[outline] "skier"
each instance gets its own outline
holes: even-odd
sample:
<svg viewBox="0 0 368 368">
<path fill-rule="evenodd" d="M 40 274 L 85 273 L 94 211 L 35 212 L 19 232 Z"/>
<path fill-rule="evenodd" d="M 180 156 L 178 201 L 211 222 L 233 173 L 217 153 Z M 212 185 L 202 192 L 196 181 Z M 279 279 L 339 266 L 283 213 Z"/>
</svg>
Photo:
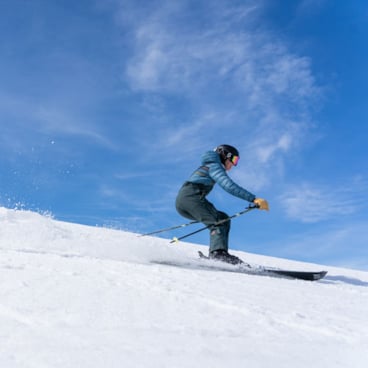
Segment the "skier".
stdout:
<svg viewBox="0 0 368 368">
<path fill-rule="evenodd" d="M 210 231 L 209 258 L 233 264 L 238 264 L 243 263 L 241 259 L 228 253 L 228 242 L 230 227 L 230 220 L 217 225 L 216 223 L 229 217 L 226 213 L 217 210 L 214 205 L 207 200 L 206 197 L 217 183 L 226 191 L 231 194 L 254 204 L 260 209 L 265 210 L 269 210 L 268 202 L 264 199 L 258 198 L 253 194 L 235 183 L 227 174 L 239 161 L 239 151 L 231 145 L 221 144 L 212 151 L 205 152 L 202 157 L 202 165 L 196 170 L 192 174 L 180 189 L 176 199 L 176 208 L 179 214 L 186 218 L 199 221 L 208 226 Z"/>
</svg>

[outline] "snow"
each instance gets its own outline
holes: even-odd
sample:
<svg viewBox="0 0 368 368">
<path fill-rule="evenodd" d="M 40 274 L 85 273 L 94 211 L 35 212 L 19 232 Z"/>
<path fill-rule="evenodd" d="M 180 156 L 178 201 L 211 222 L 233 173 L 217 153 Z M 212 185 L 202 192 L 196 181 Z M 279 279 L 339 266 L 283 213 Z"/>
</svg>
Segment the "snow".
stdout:
<svg viewBox="0 0 368 368">
<path fill-rule="evenodd" d="M 230 272 L 197 268 L 197 249 L 206 252 L 207 247 L 183 242 L 172 246 L 166 239 L 151 237 L 140 237 L 133 233 L 61 222 L 37 213 L 0 208 L 0 368 L 67 368 L 71 367 L 106 368 L 173 367 L 177 368 L 216 367 L 298 367 L 345 367 L 354 368 L 368 366 L 368 272 L 308 264 L 241 252 L 233 252 L 247 261 L 271 266 L 298 269 L 325 269 L 329 272 L 324 280 L 313 282 L 263 277 Z"/>
</svg>

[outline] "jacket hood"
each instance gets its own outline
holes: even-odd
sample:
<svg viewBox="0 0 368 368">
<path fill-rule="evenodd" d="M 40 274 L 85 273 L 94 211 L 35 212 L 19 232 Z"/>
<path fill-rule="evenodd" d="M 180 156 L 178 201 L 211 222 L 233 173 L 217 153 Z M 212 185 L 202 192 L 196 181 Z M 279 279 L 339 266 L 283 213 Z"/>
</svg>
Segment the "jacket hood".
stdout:
<svg viewBox="0 0 368 368">
<path fill-rule="evenodd" d="M 217 163 L 222 165 L 220 157 L 218 153 L 214 151 L 206 151 L 202 156 L 202 165 L 205 165 L 211 163 Z"/>
</svg>

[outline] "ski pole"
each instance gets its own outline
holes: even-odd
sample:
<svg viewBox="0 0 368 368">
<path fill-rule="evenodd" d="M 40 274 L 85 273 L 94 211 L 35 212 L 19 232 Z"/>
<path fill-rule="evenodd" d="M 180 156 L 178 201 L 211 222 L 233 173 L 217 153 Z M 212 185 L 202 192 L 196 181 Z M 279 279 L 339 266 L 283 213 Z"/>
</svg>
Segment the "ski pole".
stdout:
<svg viewBox="0 0 368 368">
<path fill-rule="evenodd" d="M 171 227 L 162 229 L 147 233 L 138 235 L 138 237 L 141 237 L 156 234 L 172 230 L 188 226 L 199 222 L 197 221 L 191 221 L 191 222 L 179 225 L 178 225 Z"/>
<path fill-rule="evenodd" d="M 213 224 L 208 225 L 201 228 L 188 234 L 184 235 L 180 237 L 174 237 L 170 242 L 170 243 L 174 243 L 200 232 L 205 230 L 211 227 L 212 226 L 217 226 L 222 224 L 232 219 L 240 216 L 254 209 L 258 208 L 258 206 L 256 205 L 251 205 L 244 210 L 234 214 L 234 215 L 228 217 Z"/>
</svg>

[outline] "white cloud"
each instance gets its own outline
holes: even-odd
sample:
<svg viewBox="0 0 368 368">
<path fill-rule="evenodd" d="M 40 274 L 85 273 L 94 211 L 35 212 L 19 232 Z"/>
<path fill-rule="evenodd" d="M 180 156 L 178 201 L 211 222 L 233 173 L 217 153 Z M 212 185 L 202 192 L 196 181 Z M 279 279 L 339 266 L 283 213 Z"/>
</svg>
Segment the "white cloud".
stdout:
<svg viewBox="0 0 368 368">
<path fill-rule="evenodd" d="M 165 90 L 176 91 L 180 89 L 197 89 L 207 85 L 208 79 L 223 77 L 243 63 L 245 55 L 249 51 L 247 42 L 249 35 L 231 30 L 230 24 L 241 14 L 245 18 L 254 10 L 254 6 L 245 6 L 236 13 L 228 12 L 232 8 L 227 5 L 221 8 L 208 6 L 206 10 L 207 15 L 204 20 L 207 25 L 191 23 L 190 17 L 184 24 L 180 16 L 183 10 L 180 6 L 173 6 L 161 3 L 150 15 L 132 25 L 135 36 L 134 52 L 127 67 L 127 76 L 133 89 L 149 91 L 161 91 Z M 181 2 L 183 7 L 186 2 Z"/>
<path fill-rule="evenodd" d="M 16 149 L 24 144 L 24 140 L 29 140 L 31 136 L 35 145 L 40 141 L 36 138 L 41 135 L 50 137 L 50 141 L 55 139 L 60 136 L 77 136 L 96 143 L 101 146 L 114 150 L 118 149 L 106 136 L 99 131 L 98 124 L 92 121 L 88 121 L 86 117 L 76 108 L 69 108 L 69 110 L 57 105 L 45 102 L 41 102 L 30 97 L 26 98 L 22 96 L 15 97 L 9 94 L 0 91 L 0 108 L 5 121 L 4 115 L 8 118 L 9 123 L 4 122 L 3 125 L 7 125 L 6 133 L 0 138 L 3 142 L 4 146 L 3 148 L 7 150 L 12 147 Z"/>
<path fill-rule="evenodd" d="M 333 219 L 343 216 L 349 216 L 362 210 L 367 204 L 367 199 L 362 199 L 368 186 L 359 180 L 353 180 L 352 182 L 342 184 L 338 187 L 333 187 L 325 185 L 318 185 L 311 183 L 301 183 L 289 188 L 285 194 L 279 198 L 280 202 L 289 218 L 306 223 L 315 223 L 326 220 Z"/>
<path fill-rule="evenodd" d="M 267 246 L 273 249 L 277 249 L 277 255 L 280 257 L 300 259 L 321 264 L 325 264 L 334 265 L 340 267 L 348 267 L 368 270 L 368 264 L 367 260 L 368 252 L 366 245 L 368 240 L 368 225 L 366 221 L 356 221 L 352 222 L 346 221 L 337 225 L 329 226 L 313 227 L 313 229 L 308 231 L 295 232 L 291 235 L 282 237 L 281 241 L 277 239 L 268 243 Z"/>
<path fill-rule="evenodd" d="M 290 134 L 287 134 L 287 133 L 277 138 L 277 140 L 273 142 L 267 142 L 256 149 L 256 154 L 258 157 L 260 162 L 265 163 L 263 162 L 268 162 L 275 153 L 279 151 L 287 152 L 291 145 L 291 139 Z"/>
<path fill-rule="evenodd" d="M 130 34 L 135 35 L 133 51 L 127 62 L 125 75 L 133 91 L 138 93 L 163 94 L 178 96 L 197 115 L 190 121 L 183 119 L 173 130 L 171 126 L 163 125 L 158 135 L 174 147 L 177 142 L 189 142 L 193 145 L 198 142 L 197 136 L 203 136 L 205 130 L 210 134 L 206 137 L 210 142 L 216 130 L 225 137 L 247 137 L 247 142 L 242 150 L 256 165 L 269 165 L 272 160 L 281 159 L 294 150 L 301 147 L 311 125 L 310 113 L 318 101 L 318 97 L 322 93 L 313 76 L 310 59 L 290 52 L 287 46 L 269 31 L 253 26 L 261 9 L 256 7 L 254 2 L 250 1 L 236 8 L 225 2 L 217 2 L 215 6 L 205 5 L 206 11 L 200 21 L 191 22 L 191 18 L 180 18 L 187 3 L 183 1 L 178 4 L 161 3 L 143 17 L 134 21 L 130 20 Z"/>
<path fill-rule="evenodd" d="M 49 134 L 60 134 L 72 136 L 79 136 L 92 141 L 102 146 L 107 147 L 115 151 L 117 148 L 106 136 L 100 133 L 98 127 L 93 121 L 89 121 L 84 117 L 79 117 L 77 113 L 69 112 L 71 113 L 66 113 L 65 109 L 52 108 L 52 107 L 41 106 L 34 110 L 33 117 L 35 124 L 38 124 L 43 131 L 49 132 Z"/>
<path fill-rule="evenodd" d="M 311 71 L 311 61 L 306 57 L 292 54 L 283 43 L 269 32 L 245 26 L 232 25 L 233 19 L 223 16 L 228 5 L 224 2 L 222 11 L 210 13 L 206 19 L 206 26 L 200 28 L 196 25 L 181 27 L 173 22 L 169 22 L 170 17 L 177 19 L 176 8 L 169 10 L 159 8 L 151 17 L 135 25 L 135 50 L 127 64 L 126 74 L 131 86 L 135 90 L 158 92 L 168 91 L 174 93 L 203 93 L 213 83 L 220 85 L 225 82 L 228 89 L 236 88 L 250 108 L 275 108 L 281 96 L 287 96 L 291 102 L 301 107 L 308 100 L 314 98 L 320 93 Z M 207 19 L 213 15 L 212 21 Z"/>
</svg>

